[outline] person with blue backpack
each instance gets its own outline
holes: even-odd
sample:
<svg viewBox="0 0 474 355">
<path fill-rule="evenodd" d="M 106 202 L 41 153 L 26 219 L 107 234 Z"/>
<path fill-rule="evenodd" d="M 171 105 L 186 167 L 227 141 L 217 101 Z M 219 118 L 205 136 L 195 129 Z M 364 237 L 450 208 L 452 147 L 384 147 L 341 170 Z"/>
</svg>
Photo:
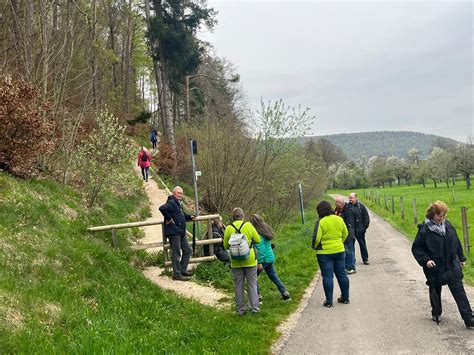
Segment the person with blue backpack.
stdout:
<svg viewBox="0 0 474 355">
<path fill-rule="evenodd" d="M 229 224 L 224 231 L 224 248 L 229 251 L 231 262 L 231 267 L 234 279 L 234 285 L 237 313 L 243 316 L 247 310 L 245 303 L 244 283 L 247 282 L 248 302 L 248 309 L 254 314 L 260 313 L 257 289 L 257 255 L 254 246 L 260 242 L 260 236 L 252 224 L 244 221 L 244 211 L 240 208 L 234 208 L 232 212 L 233 223 Z"/>
<path fill-rule="evenodd" d="M 274 268 L 275 255 L 274 254 L 272 241 L 274 237 L 274 233 L 271 227 L 264 221 L 262 217 L 257 214 L 253 214 L 250 218 L 250 221 L 260 235 L 261 242 L 256 245 L 258 254 L 258 258 L 257 277 L 264 271 L 270 279 L 277 287 L 281 295 L 281 300 L 290 300 L 291 298 L 289 293 L 283 285 Z M 257 283 L 257 288 L 260 302 L 262 299 L 259 286 Z"/>
</svg>

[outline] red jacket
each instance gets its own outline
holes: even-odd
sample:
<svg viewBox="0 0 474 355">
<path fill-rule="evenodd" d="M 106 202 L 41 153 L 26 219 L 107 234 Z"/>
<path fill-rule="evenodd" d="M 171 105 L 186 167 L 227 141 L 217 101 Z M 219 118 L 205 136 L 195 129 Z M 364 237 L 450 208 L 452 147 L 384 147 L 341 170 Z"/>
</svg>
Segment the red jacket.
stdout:
<svg viewBox="0 0 474 355">
<path fill-rule="evenodd" d="M 150 166 L 150 153 L 142 151 L 140 151 L 138 155 L 138 166 L 142 167 L 140 168 L 145 168 Z M 145 153 L 147 157 L 149 158 L 145 161 L 142 160 L 142 157 Z"/>
</svg>

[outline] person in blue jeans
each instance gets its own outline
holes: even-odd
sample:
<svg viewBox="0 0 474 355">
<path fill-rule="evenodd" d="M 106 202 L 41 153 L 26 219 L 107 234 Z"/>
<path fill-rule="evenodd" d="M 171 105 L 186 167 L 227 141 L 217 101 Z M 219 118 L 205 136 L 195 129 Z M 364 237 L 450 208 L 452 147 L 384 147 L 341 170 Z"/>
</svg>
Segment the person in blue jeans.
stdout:
<svg viewBox="0 0 474 355">
<path fill-rule="evenodd" d="M 257 231 L 260 236 L 260 243 L 256 244 L 258 256 L 258 261 L 257 276 L 261 274 L 264 270 L 270 279 L 277 287 L 281 295 L 281 300 L 290 300 L 291 298 L 289 293 L 283 285 L 274 268 L 275 257 L 272 246 L 272 241 L 274 237 L 274 233 L 271 227 L 265 222 L 261 216 L 255 214 L 250 217 L 250 221 Z M 259 286 L 257 282 L 257 290 L 260 303 L 262 299 Z"/>
<path fill-rule="evenodd" d="M 348 235 L 348 230 L 344 220 L 340 217 L 335 215 L 331 205 L 328 201 L 321 201 L 317 206 L 317 211 L 319 218 L 315 225 L 312 241 L 312 248 L 316 250 L 318 263 L 320 268 L 323 280 L 323 286 L 325 294 L 325 299 L 323 306 L 333 308 L 333 293 L 334 283 L 333 279 L 335 275 L 339 285 L 342 296 L 337 299 L 338 303 L 349 304 L 349 279 L 345 270 L 345 251 L 344 242 Z"/>
<path fill-rule="evenodd" d="M 343 197 L 338 196 L 335 200 L 336 207 L 334 213 L 344 219 L 349 234 L 344 243 L 346 255 L 345 260 L 345 267 L 347 274 L 352 274 L 356 273 L 356 269 L 355 265 L 356 263 L 355 256 L 355 233 L 354 226 L 355 222 L 354 218 L 355 218 L 354 214 L 352 210 L 352 205 L 348 203 L 345 203 Z"/>
</svg>

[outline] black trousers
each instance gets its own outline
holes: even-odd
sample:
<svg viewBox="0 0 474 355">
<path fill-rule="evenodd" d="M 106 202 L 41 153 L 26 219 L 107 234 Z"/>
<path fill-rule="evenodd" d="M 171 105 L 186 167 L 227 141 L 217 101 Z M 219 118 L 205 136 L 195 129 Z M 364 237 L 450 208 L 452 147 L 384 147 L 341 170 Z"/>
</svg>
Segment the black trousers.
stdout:
<svg viewBox="0 0 474 355">
<path fill-rule="evenodd" d="M 359 245 L 360 249 L 361 256 L 363 261 L 368 261 L 368 252 L 365 237 L 365 231 L 364 233 L 356 234 L 356 239 Z"/>
<path fill-rule="evenodd" d="M 173 276 L 178 277 L 183 274 L 181 272 L 186 272 L 191 255 L 192 251 L 190 246 L 185 235 L 172 235 L 167 237 L 169 240 L 171 248 L 171 255 L 173 271 Z"/>
<path fill-rule="evenodd" d="M 463 320 L 470 320 L 472 316 L 472 310 L 463 285 L 462 280 L 454 280 L 447 284 L 455 301 L 458 307 L 460 313 Z M 436 310 L 439 310 L 439 316 L 442 312 L 441 297 L 442 286 L 429 286 L 430 292 L 430 301 L 432 309 L 432 315 L 436 315 Z"/>
</svg>

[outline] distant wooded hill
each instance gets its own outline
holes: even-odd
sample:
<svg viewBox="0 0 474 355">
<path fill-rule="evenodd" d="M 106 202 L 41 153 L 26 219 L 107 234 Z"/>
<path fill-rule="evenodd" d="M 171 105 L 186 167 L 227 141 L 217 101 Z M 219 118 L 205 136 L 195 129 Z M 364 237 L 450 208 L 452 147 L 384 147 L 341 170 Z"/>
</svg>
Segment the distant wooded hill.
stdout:
<svg viewBox="0 0 474 355">
<path fill-rule="evenodd" d="M 447 145 L 458 144 L 455 140 L 435 135 L 406 131 L 379 131 L 375 132 L 348 133 L 320 136 L 304 137 L 300 139 L 303 144 L 311 140 L 317 140 L 322 137 L 341 148 L 350 160 L 356 160 L 363 156 L 371 157 L 375 155 L 380 156 L 396 156 L 404 158 L 408 157 L 408 151 L 412 148 L 418 149 L 420 153 L 420 158 L 424 159 L 429 155 L 434 144 L 443 145 Z"/>
</svg>

